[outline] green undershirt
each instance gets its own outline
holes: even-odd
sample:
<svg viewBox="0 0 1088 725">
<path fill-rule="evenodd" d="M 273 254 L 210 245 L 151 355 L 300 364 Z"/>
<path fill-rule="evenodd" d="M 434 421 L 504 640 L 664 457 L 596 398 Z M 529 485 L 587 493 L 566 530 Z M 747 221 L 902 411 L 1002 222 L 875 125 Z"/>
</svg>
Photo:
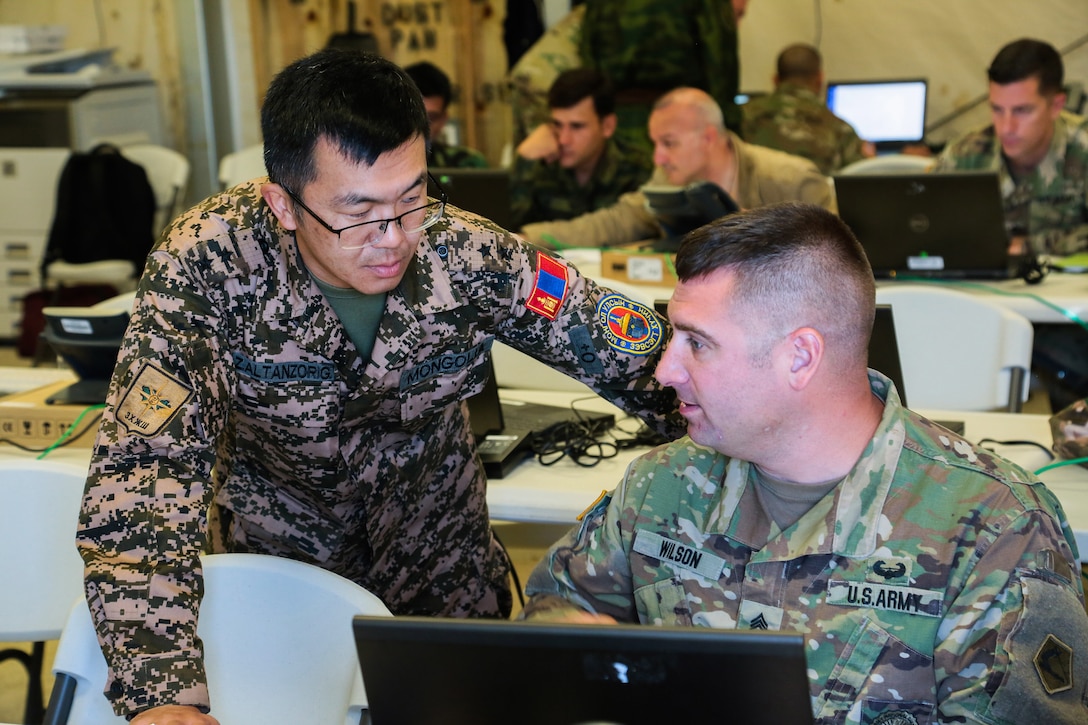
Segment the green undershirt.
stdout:
<svg viewBox="0 0 1088 725">
<path fill-rule="evenodd" d="M 381 318 L 384 312 L 386 293 L 370 295 L 364 294 L 352 288 L 337 287 L 324 282 L 310 274 L 341 321 L 349 338 L 354 343 L 363 359 L 370 361 Z"/>
</svg>

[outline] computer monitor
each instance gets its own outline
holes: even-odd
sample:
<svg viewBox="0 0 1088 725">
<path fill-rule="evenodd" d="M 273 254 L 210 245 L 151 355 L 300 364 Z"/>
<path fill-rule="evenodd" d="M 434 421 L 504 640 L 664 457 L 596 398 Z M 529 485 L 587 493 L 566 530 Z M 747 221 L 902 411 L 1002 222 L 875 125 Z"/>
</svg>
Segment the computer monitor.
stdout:
<svg viewBox="0 0 1088 725">
<path fill-rule="evenodd" d="M 107 390 L 130 315 L 129 309 L 108 305 L 97 305 L 88 307 L 46 307 L 42 310 L 45 321 L 44 335 L 47 342 L 78 377 L 78 382 L 48 397 L 45 402 L 52 404 L 93 405 L 105 403 Z"/>
<path fill-rule="evenodd" d="M 704 181 L 682 186 L 646 184 L 640 190 L 645 197 L 647 206 L 664 232 L 664 237 L 649 244 L 654 251 L 675 252 L 683 236 L 695 229 L 739 210 L 739 206 L 728 193 L 712 182 Z"/>
<path fill-rule="evenodd" d="M 389 617 L 357 616 L 352 623 L 369 705 L 370 722 L 379 725 L 555 725 L 696 723 L 721 721 L 754 725 L 804 725 L 813 721 L 805 655 L 805 636 L 799 632 L 632 625 L 597 625 L 405 616 Z"/>
<path fill-rule="evenodd" d="M 837 116 L 850 123 L 863 140 L 873 142 L 878 148 L 888 148 L 913 143 L 920 143 L 924 140 L 927 91 L 927 81 L 923 79 L 901 79 L 897 80 L 855 81 L 829 82 L 827 92 L 827 107 Z"/>
<path fill-rule="evenodd" d="M 479 168 L 431 167 L 429 171 L 447 193 L 449 203 L 460 208 L 480 215 L 509 230 L 513 228 L 513 217 L 510 196 L 510 173 L 507 169 Z M 428 192 L 433 196 L 438 192 L 431 187 Z"/>
</svg>

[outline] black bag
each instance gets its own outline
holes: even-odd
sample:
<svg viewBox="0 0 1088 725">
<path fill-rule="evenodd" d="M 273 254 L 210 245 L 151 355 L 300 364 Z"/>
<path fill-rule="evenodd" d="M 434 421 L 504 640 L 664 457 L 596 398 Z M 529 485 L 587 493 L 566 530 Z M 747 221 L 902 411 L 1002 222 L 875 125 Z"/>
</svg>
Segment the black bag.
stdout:
<svg viewBox="0 0 1088 725">
<path fill-rule="evenodd" d="M 88 152 L 73 152 L 66 163 L 59 178 L 54 215 L 42 264 L 43 281 L 47 264 L 59 259 L 75 264 L 111 259 L 132 260 L 138 277 L 154 242 L 155 197 L 144 167 L 124 157 L 115 145 L 100 144 Z"/>
</svg>

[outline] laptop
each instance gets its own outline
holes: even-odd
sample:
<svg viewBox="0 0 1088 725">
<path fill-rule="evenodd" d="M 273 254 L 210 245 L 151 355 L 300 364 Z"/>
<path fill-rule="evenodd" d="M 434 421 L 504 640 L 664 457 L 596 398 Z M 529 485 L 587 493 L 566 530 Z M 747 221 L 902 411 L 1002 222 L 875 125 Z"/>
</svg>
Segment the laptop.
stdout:
<svg viewBox="0 0 1088 725">
<path fill-rule="evenodd" d="M 1010 257 L 1001 195 L 997 174 L 990 172 L 958 172 L 885 175 L 836 175 L 834 179 L 839 215 L 851 228 L 863 247 L 877 278 L 1004 279 L 1018 276 L 1022 259 Z"/>
<path fill-rule="evenodd" d="M 510 173 L 507 169 L 437 167 L 429 169 L 430 173 L 440 183 L 447 193 L 450 204 L 485 217 L 507 230 L 513 229 L 510 195 Z M 436 195 L 432 189 L 431 194 Z"/>
<path fill-rule="evenodd" d="M 411 617 L 371 617 L 355 616 L 353 628 L 373 725 L 615 725 L 652 725 L 707 722 L 712 711 L 716 718 L 749 725 L 800 725 L 813 722 L 802 635 L 798 633 L 627 625 L 591 625 Z"/>
<path fill-rule="evenodd" d="M 874 144 L 878 151 L 896 151 L 905 145 L 920 143 L 924 141 L 927 92 L 927 80 L 914 78 L 908 79 L 830 82 L 827 87 L 826 104 L 833 114 L 850 123 L 861 138 Z"/>
<path fill-rule="evenodd" d="M 533 454 L 533 439 L 535 435 L 545 435 L 556 426 L 566 423 L 580 423 L 595 435 L 601 435 L 615 425 L 615 415 L 588 411 L 568 407 L 500 400 L 493 367 L 482 391 L 468 399 L 470 423 L 487 479 L 500 479 L 506 476 L 519 464 Z"/>
</svg>

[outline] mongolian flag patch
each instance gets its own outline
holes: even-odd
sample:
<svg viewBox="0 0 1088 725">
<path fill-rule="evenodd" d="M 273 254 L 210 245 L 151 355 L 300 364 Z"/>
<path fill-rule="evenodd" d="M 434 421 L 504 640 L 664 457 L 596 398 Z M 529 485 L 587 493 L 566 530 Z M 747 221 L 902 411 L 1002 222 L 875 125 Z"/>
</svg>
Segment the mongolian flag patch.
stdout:
<svg viewBox="0 0 1088 725">
<path fill-rule="evenodd" d="M 567 267 L 562 263 L 546 255 L 542 252 L 537 252 L 537 263 L 538 267 L 535 285 L 526 303 L 527 308 L 552 320 L 556 319 L 567 294 L 568 290 Z"/>
</svg>

